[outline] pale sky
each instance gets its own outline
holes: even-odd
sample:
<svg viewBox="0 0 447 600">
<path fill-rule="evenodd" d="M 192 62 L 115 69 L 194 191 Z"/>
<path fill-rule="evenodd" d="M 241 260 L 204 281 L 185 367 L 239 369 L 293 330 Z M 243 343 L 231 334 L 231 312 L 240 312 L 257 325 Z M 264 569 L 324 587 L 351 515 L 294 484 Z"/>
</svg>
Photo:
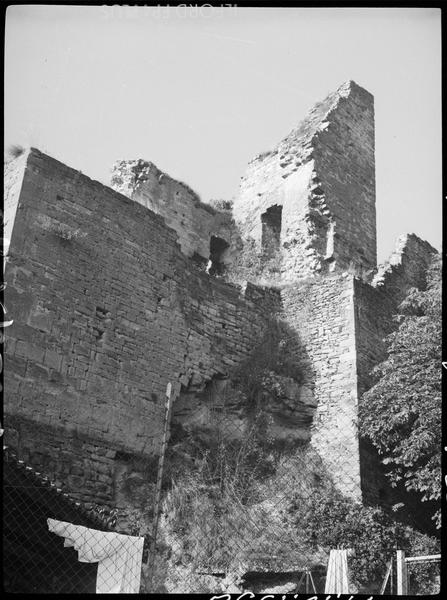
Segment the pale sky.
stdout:
<svg viewBox="0 0 447 600">
<path fill-rule="evenodd" d="M 168 174 L 187 183 L 205 200 L 234 197 L 249 159 L 275 146 L 305 115 L 309 108 L 351 78 L 375 95 L 378 253 L 380 262 L 389 256 L 399 233 L 415 233 L 441 249 L 441 9 L 318 8 L 205 8 L 50 6 L 15 5 L 7 8 L 5 58 L 5 144 L 32 145 L 107 185 L 112 164 L 119 159 L 143 158 L 151 161 Z"/>
</svg>

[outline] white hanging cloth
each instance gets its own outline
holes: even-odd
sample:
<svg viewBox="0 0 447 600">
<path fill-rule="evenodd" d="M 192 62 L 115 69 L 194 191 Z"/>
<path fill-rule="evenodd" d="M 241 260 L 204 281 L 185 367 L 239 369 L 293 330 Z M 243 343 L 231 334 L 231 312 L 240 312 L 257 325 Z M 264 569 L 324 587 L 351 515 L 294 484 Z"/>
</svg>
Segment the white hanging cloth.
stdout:
<svg viewBox="0 0 447 600">
<path fill-rule="evenodd" d="M 96 586 L 96 593 L 139 593 L 144 538 L 125 535 L 112 532 L 105 532 L 48 518 L 47 523 L 50 531 L 64 538 L 64 547 L 72 547 L 78 551 L 78 561 L 87 563 L 98 562 L 98 568 Z"/>
<path fill-rule="evenodd" d="M 349 594 L 349 583 L 347 557 L 347 550 L 335 549 L 331 549 L 329 558 L 326 578 L 325 589 L 324 593 L 331 594 Z"/>
</svg>

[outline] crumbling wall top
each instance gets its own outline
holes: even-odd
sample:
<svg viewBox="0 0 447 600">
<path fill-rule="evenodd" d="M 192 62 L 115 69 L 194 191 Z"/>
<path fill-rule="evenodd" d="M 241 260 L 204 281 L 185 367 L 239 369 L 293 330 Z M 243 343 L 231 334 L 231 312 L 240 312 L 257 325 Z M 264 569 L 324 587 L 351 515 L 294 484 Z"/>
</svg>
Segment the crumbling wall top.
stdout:
<svg viewBox="0 0 447 600">
<path fill-rule="evenodd" d="M 245 176 L 241 180 L 240 191 L 234 203 L 234 217 L 244 237 L 253 239 L 262 252 L 272 236 L 276 236 L 276 247 L 281 263 L 282 278 L 288 280 L 305 277 L 315 274 L 347 269 L 351 263 L 369 270 L 376 267 L 375 163 L 374 152 L 374 101 L 372 95 L 352 81 L 348 81 L 313 107 L 303 121 L 271 151 L 262 153 L 250 162 Z M 282 224 L 279 217 L 269 226 L 268 218 L 271 211 L 282 212 Z"/>
<path fill-rule="evenodd" d="M 176 231 L 181 249 L 186 256 L 195 258 L 204 268 L 216 253 L 213 244 L 213 238 L 218 240 L 217 245 L 220 249 L 222 265 L 228 262 L 236 244 L 237 234 L 232 218 L 231 211 L 219 209 L 201 201 L 198 195 L 188 185 L 171 177 L 162 171 L 152 162 L 139 159 L 117 161 L 112 169 L 111 186 L 116 190 L 160 215 L 164 218 L 167 225 Z"/>
<path fill-rule="evenodd" d="M 403 299 L 407 292 L 411 287 L 415 287 L 419 289 L 424 289 L 426 284 L 426 276 L 427 270 L 437 250 L 426 241 L 413 234 L 402 234 L 398 239 L 394 250 L 389 260 L 379 266 L 377 272 L 372 281 L 372 286 L 382 290 L 395 297 L 395 301 L 398 303 Z"/>
</svg>

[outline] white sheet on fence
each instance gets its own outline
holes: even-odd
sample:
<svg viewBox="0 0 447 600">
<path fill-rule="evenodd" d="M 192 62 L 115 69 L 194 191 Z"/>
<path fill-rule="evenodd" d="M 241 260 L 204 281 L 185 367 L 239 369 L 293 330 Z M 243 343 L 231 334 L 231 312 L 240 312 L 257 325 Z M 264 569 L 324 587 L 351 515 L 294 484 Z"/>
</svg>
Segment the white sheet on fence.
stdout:
<svg viewBox="0 0 447 600">
<path fill-rule="evenodd" d="M 96 586 L 96 593 L 139 593 L 144 538 L 125 535 L 112 532 L 104 532 L 48 518 L 47 521 L 49 530 L 64 538 L 64 547 L 74 547 L 78 552 L 78 561 L 83 562 L 98 562 L 98 568 Z"/>
<path fill-rule="evenodd" d="M 349 593 L 349 583 L 347 559 L 347 550 L 335 549 L 330 551 L 327 571 L 325 589 L 324 593 L 331 594 L 345 594 Z"/>
</svg>

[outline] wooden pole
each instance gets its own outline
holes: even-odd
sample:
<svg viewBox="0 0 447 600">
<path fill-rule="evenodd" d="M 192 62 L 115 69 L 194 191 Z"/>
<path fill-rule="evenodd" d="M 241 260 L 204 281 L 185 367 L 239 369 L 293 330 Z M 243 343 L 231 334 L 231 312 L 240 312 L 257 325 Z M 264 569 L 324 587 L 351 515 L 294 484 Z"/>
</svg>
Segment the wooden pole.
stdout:
<svg viewBox="0 0 447 600">
<path fill-rule="evenodd" d="M 421 556 L 407 557 L 405 560 L 407 564 L 413 562 L 440 562 L 441 558 L 441 554 L 438 554 L 434 555 L 425 555 Z"/>
<path fill-rule="evenodd" d="M 168 383 L 166 390 L 165 417 L 162 441 L 159 458 L 157 477 L 156 490 L 154 502 L 154 511 L 152 532 L 152 536 L 147 564 L 149 568 L 149 583 L 151 584 L 153 579 L 155 562 L 155 556 L 156 542 L 160 512 L 161 497 L 164 462 L 168 438 L 170 421 L 170 415 L 172 403 L 172 388 L 171 383 Z"/>
<path fill-rule="evenodd" d="M 394 568 L 393 561 L 394 563 L 393 557 L 390 562 L 391 562 L 390 581 L 390 594 L 393 595 L 394 587 Z"/>
<path fill-rule="evenodd" d="M 309 569 L 309 575 L 313 590 L 314 593 L 316 593 L 316 589 L 314 581 L 312 575 L 312 573 Z"/>
<path fill-rule="evenodd" d="M 305 571 L 303 571 L 301 575 L 300 579 L 295 589 L 295 592 L 299 592 L 300 590 L 301 585 L 305 576 Z"/>
<path fill-rule="evenodd" d="M 382 584 L 380 592 L 380 595 L 383 595 L 385 591 L 391 571 L 392 567 L 392 560 L 390 560 L 388 564 L 388 565 L 385 577 Z"/>
<path fill-rule="evenodd" d="M 402 550 L 397 550 L 397 595 L 408 595 L 407 568 L 405 558 L 405 552 Z"/>
</svg>

